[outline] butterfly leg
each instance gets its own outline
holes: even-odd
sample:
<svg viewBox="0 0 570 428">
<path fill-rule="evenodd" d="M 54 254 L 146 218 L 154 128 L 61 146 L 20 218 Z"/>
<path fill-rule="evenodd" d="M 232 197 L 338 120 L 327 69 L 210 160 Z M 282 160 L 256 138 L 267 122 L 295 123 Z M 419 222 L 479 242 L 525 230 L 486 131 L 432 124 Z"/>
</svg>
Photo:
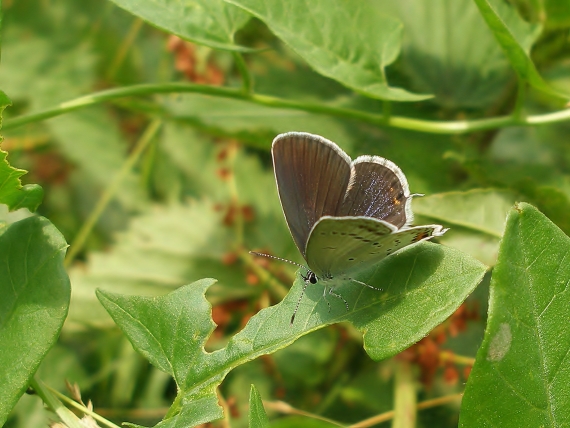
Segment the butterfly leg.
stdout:
<svg viewBox="0 0 570 428">
<path fill-rule="evenodd" d="M 323 297 L 325 301 L 327 303 L 328 309 L 329 314 L 331 310 L 331 306 L 327 298 L 327 286 L 323 287 Z"/>
<path fill-rule="evenodd" d="M 348 280 L 359 284 L 367 287 L 378 291 L 382 291 L 382 289 L 375 287 L 360 281 L 356 280 L 352 278 L 348 278 Z"/>
<path fill-rule="evenodd" d="M 328 293 L 329 294 L 342 300 L 345 304 L 347 311 L 349 311 L 349 306 L 347 302 L 341 295 L 334 292 L 332 287 L 330 287 Z M 329 312 L 330 310 L 330 304 L 329 306 Z"/>
</svg>

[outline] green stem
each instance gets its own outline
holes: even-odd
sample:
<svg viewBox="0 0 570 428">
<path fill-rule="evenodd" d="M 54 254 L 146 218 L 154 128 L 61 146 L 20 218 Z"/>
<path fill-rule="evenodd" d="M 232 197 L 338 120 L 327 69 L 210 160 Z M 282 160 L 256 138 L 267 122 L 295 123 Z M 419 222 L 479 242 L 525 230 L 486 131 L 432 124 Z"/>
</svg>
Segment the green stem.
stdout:
<svg viewBox="0 0 570 428">
<path fill-rule="evenodd" d="M 518 79 L 518 87 L 517 96 L 513 112 L 512 117 L 518 120 L 524 120 L 523 113 L 523 108 L 526 100 L 527 86 L 527 82 L 522 79 Z"/>
<path fill-rule="evenodd" d="M 63 404 L 52 392 L 49 388 L 48 388 L 38 379 L 35 376 L 30 383 L 36 393 L 44 402 L 60 419 L 68 428 L 82 428 L 83 426 L 79 420 L 79 418 L 68 409 Z"/>
<path fill-rule="evenodd" d="M 443 405 L 446 404 L 459 401 L 461 400 L 463 395 L 462 393 L 457 393 L 459 394 L 454 394 L 424 401 L 417 404 L 417 410 L 421 410 Z M 366 428 L 371 427 L 384 422 L 391 420 L 394 416 L 395 411 L 389 411 L 383 413 L 361 421 L 352 425 L 348 428 Z"/>
<path fill-rule="evenodd" d="M 117 71 L 122 64 L 130 48 L 134 42 L 144 22 L 141 18 L 136 18 L 133 22 L 125 38 L 119 47 L 112 61 L 107 73 L 107 79 L 111 81 L 114 80 Z"/>
<path fill-rule="evenodd" d="M 242 90 L 244 94 L 252 95 L 253 91 L 253 80 L 248 68 L 242 55 L 240 52 L 232 52 L 239 72 L 242 78 Z"/>
<path fill-rule="evenodd" d="M 119 189 L 120 185 L 151 141 L 161 125 L 161 120 L 153 120 L 147 128 L 137 143 L 134 149 L 124 163 L 108 187 L 101 196 L 93 210 L 79 231 L 70 247 L 65 260 L 65 266 L 69 266 L 81 249 L 96 223 L 111 200 Z"/>
<path fill-rule="evenodd" d="M 62 401 L 68 404 L 68 405 L 77 409 L 83 413 L 90 416 L 94 419 L 106 426 L 113 428 L 120 428 L 119 426 L 104 418 L 93 411 L 86 407 L 82 404 L 77 402 L 61 393 L 48 386 L 45 386 L 50 392 Z"/>
<path fill-rule="evenodd" d="M 159 84 L 143 84 L 110 89 L 74 99 L 60 104 L 56 107 L 42 111 L 18 117 L 4 122 L 3 130 L 46 119 L 103 102 L 130 96 L 152 95 L 159 93 L 197 93 L 242 100 L 269 107 L 291 109 L 336 117 L 353 119 L 379 126 L 386 126 L 428 133 L 445 134 L 459 134 L 505 127 L 516 125 L 523 126 L 570 121 L 570 108 L 553 113 L 517 118 L 511 115 L 491 118 L 460 121 L 433 121 L 394 116 L 386 119 L 383 114 L 376 114 L 354 109 L 338 107 L 317 103 L 302 102 L 269 96 L 244 93 L 242 89 L 193 84 L 189 83 L 161 83 Z"/>
<path fill-rule="evenodd" d="M 413 374 L 413 368 L 410 362 L 404 361 L 396 361 L 395 386 L 395 399 L 394 418 L 392 424 L 392 428 L 412 428 L 416 426 L 417 406 L 417 399 L 415 381 Z"/>
</svg>

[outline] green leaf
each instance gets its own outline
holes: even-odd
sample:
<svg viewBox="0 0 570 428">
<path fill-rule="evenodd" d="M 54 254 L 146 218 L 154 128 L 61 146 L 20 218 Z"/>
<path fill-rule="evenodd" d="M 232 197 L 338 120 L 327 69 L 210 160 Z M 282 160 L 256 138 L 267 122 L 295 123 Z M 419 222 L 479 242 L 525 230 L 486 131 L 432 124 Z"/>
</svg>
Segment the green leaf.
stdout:
<svg viewBox="0 0 570 428">
<path fill-rule="evenodd" d="M 26 389 L 31 378 L 46 354 L 56 341 L 68 311 L 70 296 L 70 283 L 63 266 L 63 261 L 67 245 L 62 235 L 48 220 L 42 217 L 31 217 L 10 225 L 0 237 L 0 282 L 0 344 L 0 385 L 0 426 L 4 423 L 9 412 Z"/>
<path fill-rule="evenodd" d="M 389 86 L 385 74 L 385 67 L 393 63 L 399 54 L 402 25 L 399 21 L 381 14 L 377 7 L 368 2 L 359 2 L 357 8 L 350 2 L 342 0 L 314 0 L 309 2 L 301 0 L 292 0 L 285 2 L 278 0 L 227 0 L 242 7 L 263 21 L 274 33 L 294 50 L 313 68 L 319 73 L 333 79 L 350 88 L 367 96 L 375 98 L 400 101 L 416 101 L 432 98 L 428 95 L 414 94 L 403 89 Z"/>
<path fill-rule="evenodd" d="M 345 299 L 355 305 L 346 319 L 351 321 L 363 334 L 365 351 L 375 360 L 385 359 L 398 353 L 424 337 L 434 328 L 450 316 L 481 281 L 486 270 L 485 266 L 469 256 L 454 249 L 430 243 L 423 243 L 399 252 L 378 264 L 369 277 L 365 276 L 359 277 L 361 281 L 384 290 L 380 293 L 350 284 L 350 293 L 339 290 Z"/>
<path fill-rule="evenodd" d="M 249 405 L 250 403 L 249 416 L 249 428 L 264 428 L 269 426 L 269 420 L 265 411 L 260 394 L 259 393 L 253 384 L 251 385 Z"/>
<path fill-rule="evenodd" d="M 570 425 L 570 409 L 567 404 L 570 393 L 570 361 L 567 356 L 570 345 L 570 331 L 567 327 L 568 323 L 570 265 L 567 259 L 570 248 L 570 239 L 559 229 L 535 208 L 525 203 L 516 205 L 510 212 L 497 263 L 491 281 L 488 322 L 483 343 L 477 355 L 476 363 L 470 375 L 463 400 L 460 421 L 460 427 L 490 427 L 494 426 L 511 427 L 557 427 Z"/>
<path fill-rule="evenodd" d="M 503 235 L 506 216 L 516 199 L 516 195 L 512 192 L 493 189 L 473 189 L 466 192 L 450 192 L 415 198 L 413 202 L 414 213 L 440 221 L 446 226 L 456 225 L 499 238 Z"/>
<path fill-rule="evenodd" d="M 221 0 L 187 0 L 179 1 L 157 0 L 112 0 L 115 4 L 155 26 L 184 39 L 200 44 L 219 49 L 248 51 L 248 48 L 236 46 L 233 40 L 235 33 L 250 19 L 250 15 L 242 10 Z"/>
<path fill-rule="evenodd" d="M 22 186 L 19 178 L 27 173 L 27 171 L 11 167 L 7 160 L 8 153 L 0 149 L 0 203 L 7 205 L 11 211 L 21 208 L 28 208 L 31 212 L 35 211 L 40 204 L 43 198 L 43 189 L 38 184 L 30 184 Z M 2 124 L 2 114 L 4 110 L 11 102 L 4 92 L 0 91 L 0 129 Z M 0 135 L 0 143 L 3 141 Z"/>
<path fill-rule="evenodd" d="M 206 279 L 181 288 L 164 297 L 127 297 L 105 291 L 97 291 L 100 301 L 136 348 L 156 365 L 174 376 L 179 389 L 179 395 L 160 427 L 181 426 L 182 422 L 189 425 L 220 417 L 222 409 L 213 405 L 217 402 L 215 390 L 230 370 L 241 364 L 283 348 L 305 334 L 336 322 L 350 321 L 363 332 L 365 349 L 373 359 L 381 359 L 394 355 L 422 338 L 434 327 L 451 315 L 480 281 L 485 271 L 483 265 L 458 251 L 433 244 L 421 243 L 390 256 L 364 275 L 358 278 L 371 285 L 384 288 L 382 292 L 350 283 L 340 285 L 335 291 L 348 301 L 351 309 L 347 314 L 343 301 L 331 297 L 325 300 L 322 287 L 314 286 L 308 288 L 299 308 L 294 325 L 290 326 L 290 320 L 304 284 L 303 277 L 298 276 L 291 291 L 281 303 L 262 310 L 250 319 L 244 329 L 231 338 L 225 348 L 207 354 L 203 347 L 215 326 L 211 320 L 211 306 L 204 296 L 206 289 L 215 281 Z M 196 413 L 197 406 L 202 406 L 203 413 Z"/>
<path fill-rule="evenodd" d="M 555 0 L 545 0 L 544 5 L 546 11 L 547 17 L 547 26 L 558 28 L 570 27 L 570 3 L 565 1 Z"/>
<path fill-rule="evenodd" d="M 514 75 L 502 51 L 492 34 L 486 26 L 477 8 L 472 0 L 390 0 L 381 2 L 382 11 L 392 14 L 390 9 L 395 9 L 393 15 L 404 23 L 404 31 L 402 45 L 402 67 L 412 80 L 414 90 L 435 94 L 434 102 L 448 109 L 467 108 L 486 108 L 504 96 L 505 91 Z"/>
<path fill-rule="evenodd" d="M 514 8 L 501 0 L 474 0 L 487 24 L 492 31 L 519 78 L 527 82 L 533 87 L 538 90 L 559 98 L 569 99 L 570 95 L 558 91 L 551 87 L 539 74 L 529 54 L 530 48 L 540 33 L 540 26 L 529 24 L 523 21 Z"/>
<path fill-rule="evenodd" d="M 464 251 L 489 266 L 495 265 L 500 239 L 503 234 L 507 214 L 517 198 L 515 192 L 495 189 L 475 189 L 465 192 L 450 192 L 415 198 L 413 202 L 414 213 L 422 218 L 415 220 L 417 224 L 427 223 L 436 221 L 451 229 L 444 235 L 437 240 L 443 244 Z"/>
</svg>

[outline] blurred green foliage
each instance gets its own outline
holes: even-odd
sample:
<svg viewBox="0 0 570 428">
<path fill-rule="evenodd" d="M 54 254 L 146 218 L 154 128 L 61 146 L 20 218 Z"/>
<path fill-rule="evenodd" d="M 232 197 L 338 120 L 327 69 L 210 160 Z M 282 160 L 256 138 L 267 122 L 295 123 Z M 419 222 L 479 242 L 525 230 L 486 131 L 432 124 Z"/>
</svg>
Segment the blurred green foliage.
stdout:
<svg viewBox="0 0 570 428">
<path fill-rule="evenodd" d="M 555 329 L 564 320 L 567 274 L 540 269 L 542 250 L 563 267 L 569 243 L 560 230 L 569 234 L 570 184 L 569 115 L 563 108 L 570 90 L 569 8 L 559 1 L 367 0 L 358 5 L 345 1 L 189 0 L 183 2 L 114 0 L 3 1 L 1 87 L 13 103 L 3 111 L 3 148 L 10 163 L 30 173 L 8 166 L 1 151 L 0 178 L 11 176 L 9 196 L 0 200 L 11 208 L 37 208 L 42 191 L 33 185 L 20 189 L 20 181 L 42 185 L 45 197 L 37 212 L 51 221 L 79 253 L 66 266 L 72 285 L 70 310 L 58 341 L 44 358 L 36 376 L 58 391 L 65 392 L 65 379 L 78 384 L 85 402 L 92 399 L 97 413 L 118 424 L 127 420 L 144 426 L 159 423 L 177 395 L 177 383 L 134 351 L 97 299 L 95 292 L 160 296 L 206 277 L 219 280 L 206 291 L 217 327 L 206 343 L 206 351 L 222 350 L 260 309 L 280 303 L 295 278 L 293 266 L 252 259 L 247 250 L 260 250 L 302 263 L 287 229 L 275 187 L 269 150 L 275 134 L 290 131 L 314 132 L 334 141 L 352 156 L 376 154 L 396 162 L 406 174 L 412 192 L 427 194 L 413 201 L 417 224 L 436 222 L 452 228 L 439 242 L 493 267 L 502 261 L 516 266 L 498 268 L 487 336 L 479 355 L 461 426 L 484 426 L 476 417 L 491 406 L 499 417 L 506 386 L 493 377 L 494 359 L 507 371 L 517 365 L 501 358 L 505 342 L 540 351 L 516 354 L 524 368 L 527 358 L 546 357 L 545 373 L 536 374 L 537 406 L 552 426 L 564 425 L 570 416 L 547 406 L 564 399 L 563 390 L 551 390 L 569 368 L 560 351 L 570 340 L 563 335 L 559 348 L 544 353 L 542 335 L 530 336 L 515 323 Z M 278 351 L 235 367 L 219 387 L 230 426 L 266 426 L 259 399 L 287 402 L 292 407 L 348 425 L 394 409 L 397 362 L 408 361 L 415 369 L 418 402 L 461 393 L 484 335 L 490 273 L 455 314 L 421 341 L 395 358 L 374 363 L 363 349 L 363 338 L 351 323 L 335 324 L 307 335 Z M 105 89 L 182 82 L 208 86 L 212 92 L 153 90 L 138 96 L 118 96 L 66 113 L 67 101 L 93 97 Z M 55 416 L 45 411 L 38 397 L 23 395 L 5 424 L 14 428 L 44 426 Z M 418 411 L 416 427 L 454 427 L 459 423 L 460 400 L 450 399 L 447 404 Z M 271 426 L 334 426 L 329 422 L 282 411 L 275 402 L 266 408 Z M 104 197 L 110 197 L 83 245 L 77 244 L 89 219 Z M 31 117 L 24 126 L 10 126 L 11 121 L 51 108 L 58 115 L 42 122 Z M 2 214 L 1 238 L 15 221 L 30 215 L 26 209 Z M 139 157 L 133 157 L 151 123 L 159 124 Z M 511 308 L 505 303 L 514 283 L 526 284 Z M 504 312 L 528 306 L 530 320 L 516 313 L 504 320 Z M 532 203 L 554 223 L 527 206 L 510 209 L 518 200 Z M 542 311 L 551 300 L 557 311 L 543 322 Z M 519 275 L 538 261 L 528 284 Z M 231 97 L 215 92 L 220 87 L 236 91 Z M 288 300 L 295 299 L 301 285 L 298 280 Z M 478 133 L 463 126 L 483 123 Z M 372 120 L 348 113 L 355 111 L 372 115 Z M 521 380 L 520 397 L 529 392 Z M 491 393 L 481 387 L 500 384 Z M 132 157 L 134 168 L 124 167 Z"/>
</svg>

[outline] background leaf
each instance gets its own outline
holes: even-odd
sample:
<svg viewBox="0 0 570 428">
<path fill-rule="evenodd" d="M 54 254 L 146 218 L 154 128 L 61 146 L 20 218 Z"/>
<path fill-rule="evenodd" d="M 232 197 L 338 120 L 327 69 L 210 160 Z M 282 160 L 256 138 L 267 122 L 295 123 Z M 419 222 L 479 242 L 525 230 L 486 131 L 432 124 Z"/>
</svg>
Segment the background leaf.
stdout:
<svg viewBox="0 0 570 428">
<path fill-rule="evenodd" d="M 62 235 L 47 219 L 40 217 L 31 217 L 10 225 L 0 237 L 0 259 L 4 261 L 0 266 L 0 291 L 3 297 L 0 301 L 0 347 L 3 351 L 0 354 L 0 425 L 3 425 L 10 411 L 24 392 L 43 358 L 56 341 L 68 311 L 70 292 L 70 283 L 62 264 L 67 245 Z"/>
<path fill-rule="evenodd" d="M 532 60 L 529 55 L 530 47 L 540 32 L 540 27 L 527 24 L 517 15 L 516 10 L 503 1 L 497 0 L 474 0 L 487 24 L 494 34 L 496 38 L 510 62 L 519 77 L 527 82 L 536 89 L 556 97 L 568 99 L 569 95 L 553 89 L 539 74 Z"/>
<path fill-rule="evenodd" d="M 266 23 L 271 30 L 294 50 L 312 67 L 321 74 L 336 80 L 344 85 L 365 95 L 376 98 L 403 101 L 415 101 L 430 98 L 430 96 L 414 94 L 403 89 L 389 86 L 386 80 L 384 68 L 393 62 L 399 54 L 402 25 L 396 20 L 382 15 L 368 2 L 360 2 L 357 8 L 341 0 L 318 0 L 307 2 L 296 0 L 285 3 L 277 0 L 228 0 L 232 3 L 242 7 Z"/>
<path fill-rule="evenodd" d="M 252 383 L 250 393 L 250 403 L 249 420 L 249 424 L 251 428 L 265 428 L 269 426 L 269 420 L 263 406 L 263 402 L 259 393 Z"/>
<path fill-rule="evenodd" d="M 412 87 L 417 91 L 431 93 L 435 96 L 431 101 L 448 109 L 467 108 L 481 108 L 498 101 L 512 86 L 514 75 L 501 49 L 485 24 L 478 9 L 472 0 L 392 0 L 390 1 L 374 2 L 383 13 L 389 13 L 403 22 L 402 52 L 401 67 L 410 78 Z"/>
<path fill-rule="evenodd" d="M 155 1 L 143 0 L 113 0 L 114 3 L 155 26 L 187 40 L 214 48 L 232 50 L 248 50 L 234 44 L 234 33 L 245 24 L 250 18 L 249 14 L 238 8 L 221 0 L 186 0 L 175 2 L 164 0 Z"/>
<path fill-rule="evenodd" d="M 567 359 L 570 346 L 570 333 L 566 327 L 569 302 L 568 288 L 570 269 L 566 261 L 570 246 L 570 239 L 535 208 L 521 202 L 510 212 L 504 237 L 501 246 L 499 259 L 492 278 L 488 323 L 484 341 L 478 353 L 476 363 L 470 376 L 463 402 L 460 427 L 503 426 L 562 426 L 570 422 L 570 411 L 566 405 L 569 393 L 570 375 L 570 364 Z"/>
</svg>

